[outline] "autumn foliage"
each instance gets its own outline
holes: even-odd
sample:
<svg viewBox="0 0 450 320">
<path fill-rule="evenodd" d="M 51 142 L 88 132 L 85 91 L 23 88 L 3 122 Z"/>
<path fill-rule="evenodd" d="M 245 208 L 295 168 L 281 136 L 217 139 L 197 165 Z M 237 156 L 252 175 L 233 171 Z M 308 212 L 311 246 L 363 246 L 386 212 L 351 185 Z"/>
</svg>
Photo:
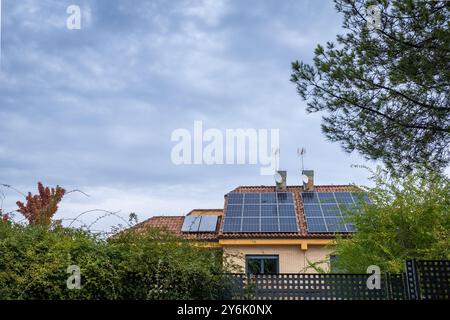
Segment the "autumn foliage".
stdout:
<svg viewBox="0 0 450 320">
<path fill-rule="evenodd" d="M 51 219 L 56 212 L 58 208 L 58 204 L 62 199 L 66 191 L 66 190 L 58 186 L 55 188 L 44 187 L 42 183 L 38 181 L 38 187 L 39 195 L 32 195 L 30 191 L 26 198 L 26 204 L 19 201 L 16 202 L 17 206 L 19 207 L 18 212 L 22 213 L 31 225 L 51 225 Z"/>
<path fill-rule="evenodd" d="M 3 214 L 3 212 L 0 208 L 0 221 L 5 223 L 9 221 L 9 215 L 7 214 Z"/>
</svg>

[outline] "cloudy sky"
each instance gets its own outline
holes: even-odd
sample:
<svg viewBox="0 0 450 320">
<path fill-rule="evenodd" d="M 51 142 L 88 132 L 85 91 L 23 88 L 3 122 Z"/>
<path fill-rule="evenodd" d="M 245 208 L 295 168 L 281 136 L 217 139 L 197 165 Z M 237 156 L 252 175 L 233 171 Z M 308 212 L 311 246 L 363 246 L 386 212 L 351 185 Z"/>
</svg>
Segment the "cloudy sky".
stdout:
<svg viewBox="0 0 450 320">
<path fill-rule="evenodd" d="M 71 217 L 82 211 L 96 208 L 118 211 L 124 216 L 135 211 L 142 220 L 154 215 L 182 215 L 194 208 L 223 208 L 223 195 L 238 185 L 273 185 L 273 177 L 260 175 L 260 165 L 175 165 L 171 160 L 171 151 L 175 144 L 171 139 L 172 132 L 179 127 L 193 131 L 194 121 L 203 121 L 204 128 L 230 129 L 241 128 L 280 129 L 281 157 L 280 167 L 288 170 L 288 184 L 300 184 L 300 163 L 296 151 L 298 147 L 306 147 L 305 167 L 315 170 L 316 184 L 368 183 L 366 171 L 349 167 L 353 164 L 369 164 L 357 154 L 346 155 L 337 144 L 326 141 L 320 130 L 321 115 L 307 115 L 303 103 L 290 80 L 290 63 L 295 60 L 311 61 L 314 46 L 332 39 L 341 31 L 341 17 L 335 12 L 332 1 L 284 0 L 139 1 L 117 0 L 2 0 L 2 36 L 0 86 L 0 183 L 9 184 L 22 191 L 35 191 L 37 180 L 53 186 L 58 184 L 68 189 L 80 189 L 89 194 L 89 198 L 75 192 L 67 196 L 58 213 L 58 218 Z M 81 30 L 68 30 L 66 8 L 73 3 L 81 8 Z M 22 196 L 10 189 L 3 188 L 6 197 L 3 203 L 4 209 L 14 209 L 14 202 Z M 99 228 L 119 222 L 112 219 L 100 222 Z M 85 217 L 92 220 L 98 212 Z"/>
</svg>

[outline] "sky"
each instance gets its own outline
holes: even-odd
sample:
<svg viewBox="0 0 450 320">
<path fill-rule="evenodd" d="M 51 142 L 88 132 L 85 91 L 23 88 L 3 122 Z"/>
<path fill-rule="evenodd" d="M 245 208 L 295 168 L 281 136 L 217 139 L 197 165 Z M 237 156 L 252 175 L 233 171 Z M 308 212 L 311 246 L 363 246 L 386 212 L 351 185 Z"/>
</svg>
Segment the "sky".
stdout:
<svg viewBox="0 0 450 320">
<path fill-rule="evenodd" d="M 368 184 L 369 172 L 351 165 L 373 165 L 357 154 L 345 154 L 339 144 L 328 142 L 320 130 L 321 114 L 306 114 L 306 103 L 297 95 L 295 85 L 290 82 L 291 62 L 297 60 L 311 62 L 315 45 L 333 40 L 341 30 L 341 16 L 336 12 L 332 1 L 298 0 L 184 0 L 180 1 L 78 0 L 2 0 L 0 95 L 0 184 L 8 184 L 23 192 L 35 192 L 38 180 L 49 186 L 61 185 L 67 190 L 79 189 L 90 196 L 75 192 L 65 197 L 55 218 L 68 219 L 86 210 L 99 209 L 113 211 L 126 218 L 131 211 L 137 213 L 140 221 L 156 215 L 183 215 L 195 208 L 223 208 L 224 194 L 241 185 L 274 185 L 273 176 L 261 175 L 259 165 L 249 164 L 175 165 L 170 156 L 176 143 L 170 139 L 175 129 L 183 128 L 192 132 L 196 121 L 202 121 L 204 129 L 212 128 L 224 132 L 228 129 L 280 129 L 280 168 L 287 170 L 288 185 L 300 184 L 301 163 L 296 151 L 300 147 L 306 148 L 305 169 L 314 169 L 316 184 Z M 16 201 L 23 197 L 11 188 L 3 188 L 2 205 L 5 211 L 14 210 Z M 69 5 L 77 5 L 81 10 L 81 29 L 68 29 L 67 20 L 71 14 L 66 11 Z M 102 229 L 121 222 L 116 216 L 96 221 L 95 228 Z M 84 221 L 93 222 L 105 212 L 83 214 Z"/>
</svg>

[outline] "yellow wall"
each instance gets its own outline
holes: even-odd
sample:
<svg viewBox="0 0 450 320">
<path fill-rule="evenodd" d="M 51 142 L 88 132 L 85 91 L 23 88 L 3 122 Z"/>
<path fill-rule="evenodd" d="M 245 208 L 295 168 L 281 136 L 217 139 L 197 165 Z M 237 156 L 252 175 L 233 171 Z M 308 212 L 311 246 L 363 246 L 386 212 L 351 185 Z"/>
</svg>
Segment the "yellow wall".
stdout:
<svg viewBox="0 0 450 320">
<path fill-rule="evenodd" d="M 224 253 L 233 263 L 239 265 L 241 268 L 241 272 L 245 272 L 245 255 L 279 255 L 279 273 L 314 273 L 316 272 L 313 268 L 308 268 L 308 260 L 312 262 L 316 262 L 324 260 L 328 260 L 328 255 L 332 253 L 334 249 L 320 245 L 308 245 L 307 250 L 302 250 L 300 245 L 223 245 Z M 321 268 L 328 270 L 328 262 L 320 265 Z"/>
<path fill-rule="evenodd" d="M 192 215 L 223 215 L 223 210 L 219 209 L 195 209 L 186 214 L 187 216 Z"/>
</svg>

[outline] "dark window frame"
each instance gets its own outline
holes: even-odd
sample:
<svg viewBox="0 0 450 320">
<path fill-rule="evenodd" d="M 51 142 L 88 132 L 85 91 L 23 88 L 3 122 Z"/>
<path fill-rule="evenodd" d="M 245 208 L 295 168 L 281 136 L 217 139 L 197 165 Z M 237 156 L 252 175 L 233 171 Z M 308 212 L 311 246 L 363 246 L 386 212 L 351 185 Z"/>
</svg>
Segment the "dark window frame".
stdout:
<svg viewBox="0 0 450 320">
<path fill-rule="evenodd" d="M 340 256 L 334 255 L 330 255 L 329 258 L 330 264 L 330 268 L 329 272 L 332 273 L 341 273 L 341 270 L 339 269 L 337 265 L 339 257 Z"/>
<path fill-rule="evenodd" d="M 264 260 L 268 260 L 268 259 L 277 261 L 276 262 L 276 271 L 273 273 L 265 273 L 268 274 L 278 274 L 279 272 L 279 255 L 274 254 L 270 254 L 264 255 L 266 254 L 259 254 L 255 255 L 253 254 L 249 254 L 251 255 L 246 255 L 245 258 L 246 263 L 245 264 L 245 268 L 246 274 L 250 274 L 249 269 L 249 261 L 252 260 L 260 260 L 260 270 L 261 272 L 257 274 L 264 274 Z"/>
</svg>

